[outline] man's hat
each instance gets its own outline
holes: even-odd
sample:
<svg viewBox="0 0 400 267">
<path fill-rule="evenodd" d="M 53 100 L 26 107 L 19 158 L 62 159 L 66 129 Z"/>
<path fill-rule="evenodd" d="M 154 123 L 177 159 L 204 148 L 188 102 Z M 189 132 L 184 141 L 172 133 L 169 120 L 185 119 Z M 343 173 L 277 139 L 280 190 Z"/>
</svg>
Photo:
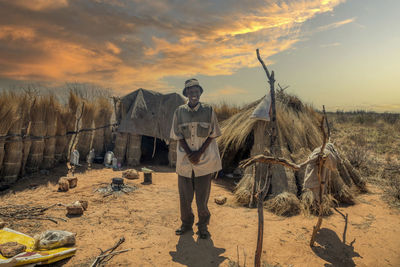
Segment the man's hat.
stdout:
<svg viewBox="0 0 400 267">
<path fill-rule="evenodd" d="M 193 78 L 188 80 L 185 82 L 185 88 L 183 90 L 183 94 L 186 98 L 187 97 L 186 90 L 191 87 L 196 86 L 200 88 L 201 94 L 203 93 L 203 90 L 199 83 L 197 79 Z"/>
</svg>

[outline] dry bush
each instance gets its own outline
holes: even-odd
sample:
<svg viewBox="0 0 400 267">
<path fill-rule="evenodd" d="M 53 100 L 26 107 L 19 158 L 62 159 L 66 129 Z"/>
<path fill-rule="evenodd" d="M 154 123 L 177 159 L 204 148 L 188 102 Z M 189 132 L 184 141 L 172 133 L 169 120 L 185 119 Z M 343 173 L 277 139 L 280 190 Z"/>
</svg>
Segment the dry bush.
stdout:
<svg viewBox="0 0 400 267">
<path fill-rule="evenodd" d="M 385 198 L 389 203 L 392 206 L 400 208 L 400 164 L 388 161 L 385 165 L 381 173 L 381 178 L 384 182 L 383 184 L 384 190 L 387 195 Z"/>
<path fill-rule="evenodd" d="M 388 181 L 388 185 L 385 189 L 385 191 L 391 198 L 392 199 L 388 199 L 393 206 L 400 208 L 400 175 L 392 177 Z"/>
<path fill-rule="evenodd" d="M 345 150 L 345 155 L 347 159 L 348 159 L 352 166 L 359 169 L 367 165 L 368 159 L 368 151 L 366 148 L 358 146 L 353 146 L 351 147 L 347 147 Z"/>
</svg>

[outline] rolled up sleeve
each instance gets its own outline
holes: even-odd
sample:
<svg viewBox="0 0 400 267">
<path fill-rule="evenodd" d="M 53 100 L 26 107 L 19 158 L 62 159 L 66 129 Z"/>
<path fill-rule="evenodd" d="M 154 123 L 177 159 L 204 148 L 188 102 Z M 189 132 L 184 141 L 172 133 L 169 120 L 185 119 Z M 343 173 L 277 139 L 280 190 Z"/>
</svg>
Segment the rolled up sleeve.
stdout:
<svg viewBox="0 0 400 267">
<path fill-rule="evenodd" d="M 213 109 L 212 111 L 211 120 L 211 132 L 209 136 L 209 137 L 214 138 L 218 137 L 222 135 L 221 132 L 217 118 L 215 113 Z"/>
<path fill-rule="evenodd" d="M 173 117 L 172 128 L 171 126 L 170 137 L 171 139 L 176 140 L 184 139 L 183 135 L 179 130 L 177 118 L 177 112 L 176 110 Z"/>
</svg>

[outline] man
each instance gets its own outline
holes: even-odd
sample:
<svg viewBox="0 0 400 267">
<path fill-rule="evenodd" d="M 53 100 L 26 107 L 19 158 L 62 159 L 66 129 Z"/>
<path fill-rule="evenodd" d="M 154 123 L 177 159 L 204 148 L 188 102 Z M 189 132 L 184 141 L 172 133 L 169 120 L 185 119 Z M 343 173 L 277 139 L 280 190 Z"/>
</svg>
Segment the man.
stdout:
<svg viewBox="0 0 400 267">
<path fill-rule="evenodd" d="M 181 235 L 188 231 L 191 231 L 194 221 L 194 217 L 191 206 L 194 195 L 196 193 L 196 201 L 198 212 L 198 233 L 199 237 L 204 239 L 208 237 L 209 233 L 207 227 L 210 217 L 210 213 L 207 206 L 211 185 L 211 180 L 214 173 L 222 169 L 218 147 L 215 138 L 221 135 L 221 133 L 216 116 L 211 106 L 203 103 L 199 102 L 203 89 L 196 78 L 185 81 L 185 87 L 183 90 L 183 95 L 188 98 L 188 103 L 180 106 L 175 110 L 171 132 L 171 138 L 177 140 L 177 156 L 176 171 L 178 175 L 178 186 L 180 198 L 180 211 L 182 224 L 180 228 L 176 230 L 176 235 Z"/>
</svg>

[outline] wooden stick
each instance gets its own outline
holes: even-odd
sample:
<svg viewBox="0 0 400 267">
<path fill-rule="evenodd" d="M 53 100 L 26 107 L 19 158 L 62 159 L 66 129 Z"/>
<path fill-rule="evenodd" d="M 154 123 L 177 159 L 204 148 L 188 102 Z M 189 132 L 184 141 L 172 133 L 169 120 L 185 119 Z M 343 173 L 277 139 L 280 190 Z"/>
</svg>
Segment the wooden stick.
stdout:
<svg viewBox="0 0 400 267">
<path fill-rule="evenodd" d="M 328 136 L 327 137 L 329 141 L 330 138 L 330 128 L 327 116 L 325 111 L 325 107 L 323 104 L 323 112 L 325 119 L 325 124 L 326 122 Z"/>
<path fill-rule="evenodd" d="M 318 170 L 317 174 L 319 182 L 319 202 L 318 200 L 319 208 L 319 215 L 318 220 L 316 226 L 313 227 L 313 230 L 310 242 L 310 246 L 313 247 L 315 241 L 316 235 L 320 228 L 322 224 L 322 214 L 323 210 L 322 205 L 323 185 L 324 187 L 326 185 L 322 183 L 322 176 L 321 178 L 324 163 L 325 163 L 326 158 L 324 154 L 324 150 L 326 145 L 327 140 L 327 136 L 323 127 L 325 119 L 325 116 L 323 116 L 320 127 L 323 135 L 323 143 L 321 147 L 321 149 L 318 155 L 318 160 L 317 164 L 318 166 Z"/>
<path fill-rule="evenodd" d="M 116 244 L 112 247 L 104 251 L 103 251 L 100 249 L 101 252 L 99 256 L 97 256 L 93 263 L 92 263 L 90 267 L 94 267 L 100 265 L 101 262 L 108 256 L 113 256 L 114 254 L 113 255 L 114 250 L 120 246 L 125 240 L 125 238 L 123 237 L 121 237 Z M 117 254 L 128 251 L 129 250 L 127 250 L 117 253 Z M 110 253 L 107 253 L 108 252 Z"/>
<path fill-rule="evenodd" d="M 101 259 L 109 256 L 112 256 L 122 253 L 132 250 L 133 249 L 127 249 L 123 250 L 112 252 L 102 255 L 98 256 L 97 259 Z"/>
<path fill-rule="evenodd" d="M 257 162 L 260 162 L 268 164 L 277 164 L 290 168 L 294 170 L 298 170 L 302 167 L 284 158 L 279 158 L 268 156 L 266 156 L 262 154 L 260 154 L 248 159 L 241 161 L 239 165 L 240 168 L 245 168 Z"/>
<path fill-rule="evenodd" d="M 83 115 L 84 110 L 85 106 L 85 105 L 84 101 L 82 104 L 81 113 L 77 119 L 76 122 L 75 129 L 75 133 L 73 138 L 72 138 L 68 155 L 68 162 L 70 159 L 70 157 L 73 149 L 75 145 L 75 143 L 79 130 L 79 123 Z"/>
</svg>

